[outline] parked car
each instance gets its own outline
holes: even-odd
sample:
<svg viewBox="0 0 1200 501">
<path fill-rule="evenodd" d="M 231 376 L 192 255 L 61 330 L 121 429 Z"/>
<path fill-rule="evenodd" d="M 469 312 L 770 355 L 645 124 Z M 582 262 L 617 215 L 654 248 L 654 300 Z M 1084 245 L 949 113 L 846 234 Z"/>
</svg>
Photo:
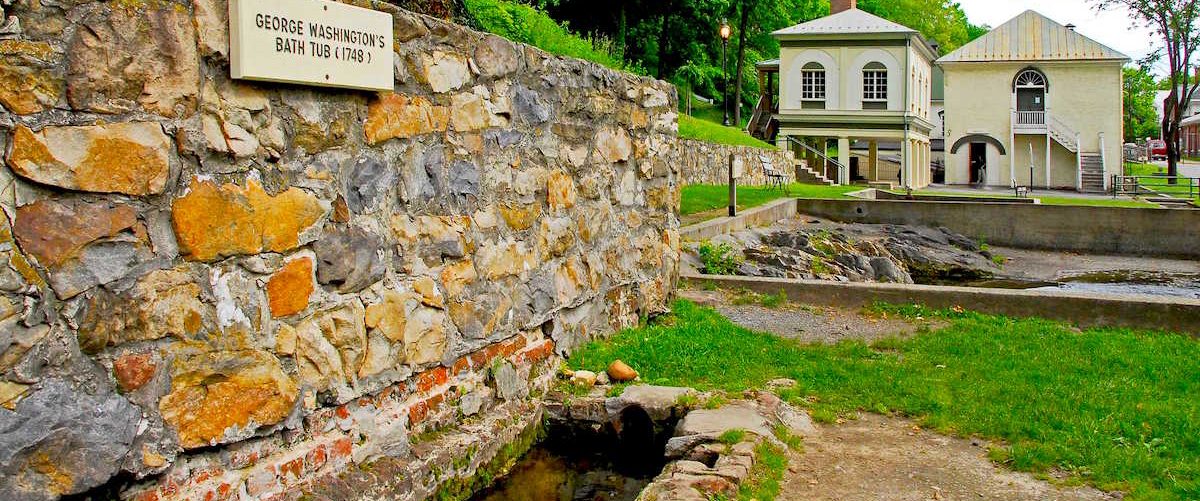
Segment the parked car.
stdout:
<svg viewBox="0 0 1200 501">
<path fill-rule="evenodd" d="M 1151 160 L 1166 160 L 1167 156 L 1167 143 L 1162 140 L 1150 140 Z"/>
</svg>

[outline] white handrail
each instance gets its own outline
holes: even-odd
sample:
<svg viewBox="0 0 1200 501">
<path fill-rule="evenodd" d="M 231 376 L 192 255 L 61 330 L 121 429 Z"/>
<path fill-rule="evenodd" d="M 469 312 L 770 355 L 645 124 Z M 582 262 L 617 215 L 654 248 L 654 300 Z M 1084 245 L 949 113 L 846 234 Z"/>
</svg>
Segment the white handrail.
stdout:
<svg viewBox="0 0 1200 501">
<path fill-rule="evenodd" d="M 1106 165 L 1105 136 L 1105 135 L 1102 131 L 1099 135 L 1099 147 L 1101 170 L 1105 184 L 1104 188 L 1106 191 L 1109 187 L 1108 184 L 1109 180 Z"/>
<path fill-rule="evenodd" d="M 1077 182 L 1076 191 L 1083 191 L 1083 174 L 1082 151 L 1080 134 L 1076 132 L 1075 138 L 1077 149 L 1076 147 L 1077 163 Z"/>
</svg>

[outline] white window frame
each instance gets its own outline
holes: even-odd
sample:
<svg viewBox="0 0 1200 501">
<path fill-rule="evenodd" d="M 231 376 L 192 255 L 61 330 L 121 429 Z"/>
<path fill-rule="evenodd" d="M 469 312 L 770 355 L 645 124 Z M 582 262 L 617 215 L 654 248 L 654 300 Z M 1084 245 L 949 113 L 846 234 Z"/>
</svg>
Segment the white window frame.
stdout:
<svg viewBox="0 0 1200 501">
<path fill-rule="evenodd" d="M 804 68 L 801 72 L 801 100 L 812 102 L 825 102 L 827 99 L 827 87 L 828 83 L 826 71 L 822 65 L 818 68 Z"/>
<path fill-rule="evenodd" d="M 862 71 L 863 77 L 863 102 L 878 102 L 887 103 L 889 99 L 888 84 L 888 70 L 886 68 L 866 68 Z"/>
</svg>

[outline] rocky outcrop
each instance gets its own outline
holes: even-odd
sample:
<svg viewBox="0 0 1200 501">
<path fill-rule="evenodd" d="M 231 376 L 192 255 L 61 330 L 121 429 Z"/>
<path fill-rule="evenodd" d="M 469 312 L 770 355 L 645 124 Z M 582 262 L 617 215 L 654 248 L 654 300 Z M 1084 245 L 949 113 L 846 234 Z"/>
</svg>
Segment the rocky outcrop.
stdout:
<svg viewBox="0 0 1200 501">
<path fill-rule="evenodd" d="M 860 282 L 950 284 L 991 278 L 1002 270 L 991 254 L 977 242 L 943 228 L 932 228 L 897 225 L 846 225 L 809 219 L 805 221 L 784 222 L 772 228 L 747 230 L 714 238 L 712 244 L 717 247 L 723 246 L 738 263 L 737 275 L 783 278 L 818 279 Z M 698 250 L 700 244 L 690 244 L 692 265 L 703 270 Z"/>
<path fill-rule="evenodd" d="M 396 81 L 392 91 L 375 93 L 229 80 L 228 4 L 225 0 L 0 2 L 0 194 L 0 376 L 0 498 L 35 501 L 91 491 L 142 500 L 296 497 L 389 457 L 406 479 L 375 479 L 397 498 L 421 499 L 444 481 L 413 453 L 413 437 L 507 405 L 528 410 L 562 355 L 600 335 L 636 324 L 638 317 L 665 310 L 679 269 L 674 89 L 668 84 L 567 59 L 378 2 L 353 2 L 393 15 Z M 480 448 L 497 454 L 503 443 Z"/>
</svg>

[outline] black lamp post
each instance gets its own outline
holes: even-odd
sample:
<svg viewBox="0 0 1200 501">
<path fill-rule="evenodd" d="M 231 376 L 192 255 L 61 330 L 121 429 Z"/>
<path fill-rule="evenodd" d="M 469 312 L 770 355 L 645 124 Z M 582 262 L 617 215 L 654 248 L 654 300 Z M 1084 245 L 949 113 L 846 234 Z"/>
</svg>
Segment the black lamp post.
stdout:
<svg viewBox="0 0 1200 501">
<path fill-rule="evenodd" d="M 730 118 L 729 107 L 728 85 L 729 81 L 727 71 L 727 48 L 728 42 L 731 36 L 731 28 L 726 20 L 722 20 L 719 30 L 719 35 L 722 40 L 722 68 L 724 84 L 723 87 L 723 101 L 724 115 L 723 126 L 731 126 Z"/>
</svg>

